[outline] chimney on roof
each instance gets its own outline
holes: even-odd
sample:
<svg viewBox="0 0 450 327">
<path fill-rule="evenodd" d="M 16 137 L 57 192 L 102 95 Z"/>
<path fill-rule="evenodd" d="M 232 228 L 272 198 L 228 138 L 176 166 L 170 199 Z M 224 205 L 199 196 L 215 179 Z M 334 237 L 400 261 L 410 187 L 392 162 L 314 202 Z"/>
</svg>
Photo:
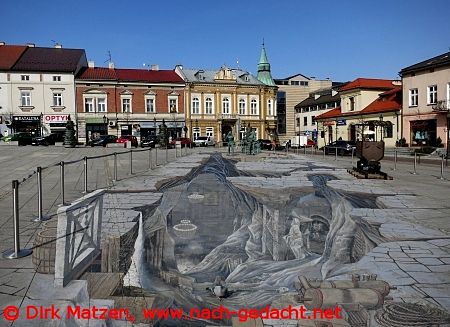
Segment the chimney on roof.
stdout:
<svg viewBox="0 0 450 327">
<path fill-rule="evenodd" d="M 154 71 L 158 71 L 159 69 L 159 65 L 155 64 L 152 64 L 151 66 L 151 70 Z"/>
<path fill-rule="evenodd" d="M 174 67 L 177 68 L 179 68 L 181 71 L 183 69 L 183 65 L 182 64 L 178 64 Z"/>
<path fill-rule="evenodd" d="M 114 67 L 115 67 L 113 62 L 110 61 L 108 64 L 108 68 L 110 69 L 114 69 Z"/>
<path fill-rule="evenodd" d="M 6 44 L 4 41 L 0 41 L 0 47 L 2 45 L 6 45 Z"/>
<path fill-rule="evenodd" d="M 55 43 L 54 47 L 57 48 L 62 48 L 62 45 L 58 43 Z"/>
<path fill-rule="evenodd" d="M 33 43 L 27 43 L 27 46 L 30 47 L 35 47 L 35 44 Z"/>
<path fill-rule="evenodd" d="M 88 67 L 90 68 L 94 68 L 95 66 L 95 62 L 93 61 L 88 61 Z"/>
</svg>

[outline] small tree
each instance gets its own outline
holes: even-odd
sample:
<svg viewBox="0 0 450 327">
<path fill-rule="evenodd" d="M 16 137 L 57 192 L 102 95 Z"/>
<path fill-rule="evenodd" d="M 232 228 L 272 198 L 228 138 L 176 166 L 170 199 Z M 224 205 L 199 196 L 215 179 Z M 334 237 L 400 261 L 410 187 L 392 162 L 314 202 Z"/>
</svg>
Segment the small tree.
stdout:
<svg viewBox="0 0 450 327">
<path fill-rule="evenodd" d="M 67 124 L 66 125 L 66 129 L 64 137 L 64 146 L 67 147 L 75 147 L 77 141 L 75 137 L 75 131 L 74 124 L 69 115 L 68 118 Z"/>
</svg>

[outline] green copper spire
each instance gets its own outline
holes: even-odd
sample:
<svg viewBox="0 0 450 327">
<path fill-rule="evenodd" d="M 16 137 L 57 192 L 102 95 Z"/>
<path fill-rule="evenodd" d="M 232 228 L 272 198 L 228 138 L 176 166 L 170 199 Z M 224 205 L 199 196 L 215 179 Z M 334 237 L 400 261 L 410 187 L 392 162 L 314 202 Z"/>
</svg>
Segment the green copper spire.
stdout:
<svg viewBox="0 0 450 327">
<path fill-rule="evenodd" d="M 275 86 L 275 84 L 271 75 L 270 66 L 269 62 L 268 61 L 266 51 L 264 45 L 264 41 L 263 44 L 260 57 L 260 59 L 258 65 L 258 72 L 257 76 L 258 80 L 265 84 L 269 86 Z"/>
</svg>

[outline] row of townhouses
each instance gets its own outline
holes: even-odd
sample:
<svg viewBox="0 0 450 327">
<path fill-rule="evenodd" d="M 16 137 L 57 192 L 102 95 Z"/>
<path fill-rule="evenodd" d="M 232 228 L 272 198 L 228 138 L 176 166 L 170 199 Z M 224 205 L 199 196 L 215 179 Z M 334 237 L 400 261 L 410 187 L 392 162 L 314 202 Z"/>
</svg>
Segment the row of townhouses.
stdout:
<svg viewBox="0 0 450 327">
<path fill-rule="evenodd" d="M 363 78 L 344 83 L 297 74 L 283 79 L 273 79 L 265 48 L 262 48 L 256 77 L 247 71 L 223 66 L 218 70 L 190 69 L 177 65 L 173 70 L 162 70 L 155 64 L 149 69 L 132 69 L 116 68 L 111 61 L 107 67 L 98 67 L 88 60 L 84 49 L 66 49 L 59 45 L 52 48 L 37 47 L 33 45 L 10 45 L 0 42 L 0 131 L 3 135 L 23 131 L 39 134 L 57 133 L 62 135 L 69 117 L 76 122 L 78 140 L 83 143 L 95 133 L 105 134 L 145 136 L 157 133 L 159 126 L 165 123 L 172 137 L 196 137 L 202 135 L 213 136 L 219 143 L 230 130 L 238 140 L 242 138 L 246 128 L 250 127 L 256 131 L 258 138 L 285 141 L 297 135 L 306 135 L 320 146 L 340 139 L 347 140 L 370 139 L 385 141 L 388 148 L 398 145 L 419 146 L 428 145 L 433 146 L 448 145 L 449 131 L 450 83 L 450 52 L 401 69 L 400 74 L 401 80 L 390 80 Z"/>
<path fill-rule="evenodd" d="M 7 45 L 0 42 L 0 131 L 3 135 L 8 133 L 29 132 L 37 135 L 52 133 L 63 135 L 68 117 L 76 122 L 78 140 L 83 143 L 95 134 L 132 135 L 140 137 L 157 133 L 160 126 L 164 123 L 172 137 L 186 137 L 195 138 L 201 135 L 213 136 L 219 143 L 230 130 L 239 138 L 248 126 L 255 130 L 259 138 L 275 138 L 277 129 L 276 118 L 276 106 L 277 88 L 271 76 L 270 67 L 264 47 L 262 48 L 257 77 L 245 71 L 224 66 L 217 70 L 187 69 L 179 65 L 172 70 L 160 70 L 156 64 L 149 69 L 129 69 L 117 68 L 111 63 L 106 67 L 96 67 L 94 63 L 86 59 L 85 51 L 81 49 L 65 49 L 59 45 L 54 48 L 35 47 L 32 43 L 26 46 Z"/>
</svg>

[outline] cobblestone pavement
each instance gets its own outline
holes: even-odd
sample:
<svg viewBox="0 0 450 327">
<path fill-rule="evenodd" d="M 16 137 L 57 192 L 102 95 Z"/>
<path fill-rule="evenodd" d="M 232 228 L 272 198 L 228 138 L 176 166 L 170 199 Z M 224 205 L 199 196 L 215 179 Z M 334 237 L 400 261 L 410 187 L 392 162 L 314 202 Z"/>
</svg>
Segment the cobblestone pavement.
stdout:
<svg viewBox="0 0 450 327">
<path fill-rule="evenodd" d="M 379 226 L 380 233 L 390 241 L 375 247 L 358 262 L 342 268 L 335 275 L 364 271 L 375 273 L 382 279 L 397 287 L 391 294 L 396 301 L 433 303 L 450 312 L 450 206 L 449 198 L 450 184 L 450 168 L 444 167 L 444 179 L 440 179 L 440 165 L 422 164 L 416 167 L 416 175 L 411 162 L 398 162 L 395 169 L 392 161 L 384 161 L 381 168 L 395 179 L 391 181 L 377 180 L 356 180 L 345 171 L 351 167 L 351 158 L 315 155 L 289 154 L 280 153 L 260 162 L 261 156 L 247 157 L 236 168 L 248 171 L 268 172 L 275 171 L 283 173 L 298 169 L 287 176 L 269 180 L 264 177 L 238 177 L 229 179 L 238 187 L 268 188 L 274 190 L 289 187 L 304 187 L 313 186 L 300 169 L 314 163 L 316 172 L 332 172 L 339 180 L 328 181 L 328 185 L 334 189 L 378 195 L 377 200 L 378 209 L 356 208 L 351 213 L 352 219 Z M 173 177 L 185 175 L 217 148 L 184 152 L 182 157 L 175 158 L 175 149 L 167 153 L 168 165 L 165 151 L 158 151 L 158 158 L 153 154 L 151 158 L 152 169 L 148 169 L 148 152 L 133 152 L 133 175 L 130 174 L 129 154 L 118 155 L 118 169 L 119 181 L 113 182 L 113 156 L 89 160 L 88 189 L 107 188 L 116 192 L 108 195 L 105 200 L 104 237 L 116 235 L 135 226 L 137 213 L 131 209 L 137 206 L 157 202 L 161 195 L 154 192 L 158 183 Z M 37 213 L 36 165 L 49 166 L 60 161 L 74 161 L 87 156 L 94 156 L 123 151 L 125 149 L 91 148 L 68 149 L 56 147 L 45 148 L 21 147 L 16 148 L 0 147 L 0 251 L 11 249 L 13 242 L 11 179 L 20 180 L 20 229 L 21 247 L 32 248 L 34 238 L 42 223 L 30 221 Z M 14 260 L 0 259 L 0 307 L 13 303 L 18 304 L 29 303 L 34 299 L 43 297 L 38 281 L 51 284 L 51 277 L 36 274 L 30 257 Z M 60 202 L 59 165 L 43 171 L 44 204 L 44 215 L 54 215 Z M 84 188 L 83 161 L 66 166 L 66 199 L 71 202 L 81 196 Z M 59 296 L 57 290 L 46 290 L 50 302 Z M 73 285 L 74 290 L 67 292 L 82 292 Z M 6 323 L 0 319 L 0 327 Z"/>
</svg>

